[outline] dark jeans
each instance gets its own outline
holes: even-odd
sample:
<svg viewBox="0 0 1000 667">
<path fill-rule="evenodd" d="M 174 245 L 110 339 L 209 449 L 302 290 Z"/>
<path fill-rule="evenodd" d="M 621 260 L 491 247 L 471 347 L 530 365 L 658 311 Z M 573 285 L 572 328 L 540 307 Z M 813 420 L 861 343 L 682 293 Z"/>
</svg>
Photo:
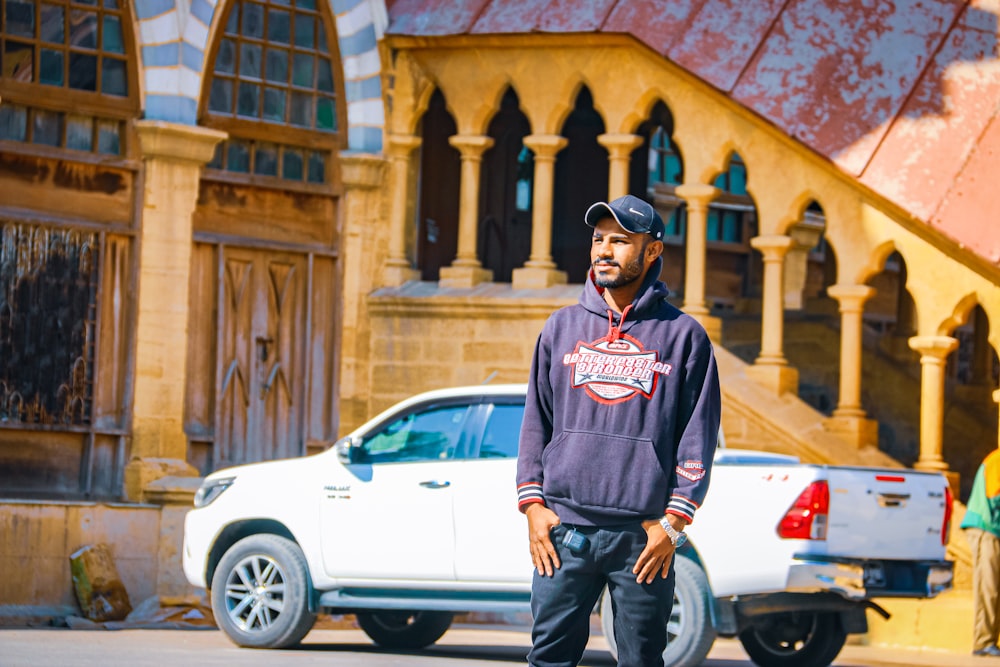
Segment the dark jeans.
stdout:
<svg viewBox="0 0 1000 667">
<path fill-rule="evenodd" d="M 662 655 L 667 643 L 666 625 L 672 608 L 675 575 L 672 565 L 669 577 L 664 579 L 658 574 L 652 584 L 638 583 L 632 569 L 647 540 L 645 530 L 637 523 L 611 527 L 577 527 L 589 540 L 588 549 L 575 554 L 560 542 L 567 527 L 559 526 L 553 532 L 553 539 L 561 560 L 561 566 L 550 578 L 534 572 L 531 600 L 533 618 L 532 639 L 533 646 L 527 657 L 531 667 L 573 667 L 581 661 L 589 636 L 590 617 L 604 586 L 608 586 L 615 615 L 614 628 L 619 667 L 663 667 Z"/>
</svg>

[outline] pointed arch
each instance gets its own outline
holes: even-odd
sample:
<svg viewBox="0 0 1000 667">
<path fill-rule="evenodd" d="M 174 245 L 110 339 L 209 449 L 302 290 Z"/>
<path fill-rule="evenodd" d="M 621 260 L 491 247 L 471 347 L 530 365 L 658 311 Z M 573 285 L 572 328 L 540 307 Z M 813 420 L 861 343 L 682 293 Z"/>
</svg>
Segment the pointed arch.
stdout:
<svg viewBox="0 0 1000 667">
<path fill-rule="evenodd" d="M 959 298 L 955 303 L 950 315 L 943 320 L 939 325 L 937 331 L 938 335 L 950 336 L 954 332 L 956 328 L 967 323 L 971 312 L 979 303 L 978 298 L 975 292 L 970 292 Z"/>
<path fill-rule="evenodd" d="M 493 140 L 493 146 L 484 153 L 479 201 L 478 256 L 484 267 L 492 271 L 496 282 L 511 282 L 513 269 L 523 265 L 529 258 L 531 246 L 534 164 L 532 152 L 524 146 L 524 137 L 531 133 L 530 121 L 521 108 L 519 97 L 513 85 L 508 84 L 504 89 L 485 133 Z"/>
</svg>

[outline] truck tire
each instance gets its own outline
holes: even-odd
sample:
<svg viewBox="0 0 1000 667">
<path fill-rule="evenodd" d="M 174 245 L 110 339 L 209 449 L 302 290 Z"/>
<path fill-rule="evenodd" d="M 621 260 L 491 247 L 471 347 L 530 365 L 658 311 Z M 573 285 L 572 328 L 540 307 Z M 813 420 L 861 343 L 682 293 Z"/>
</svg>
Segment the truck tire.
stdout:
<svg viewBox="0 0 1000 667">
<path fill-rule="evenodd" d="M 753 625 L 739 634 L 739 639 L 747 653 L 755 664 L 761 667 L 825 667 L 831 664 L 845 644 L 847 635 L 841 626 L 837 613 L 790 612 L 763 616 L 755 620 Z"/>
<path fill-rule="evenodd" d="M 711 620 L 710 603 L 712 595 L 706 575 L 694 561 L 682 556 L 675 556 L 675 584 L 674 601 L 670 618 L 667 622 L 668 643 L 663 655 L 665 664 L 674 667 L 694 667 L 702 663 L 714 644 L 716 632 Z M 618 655 L 614 634 L 613 611 L 610 597 L 605 589 L 600 608 L 602 630 L 612 655 L 617 661 Z"/>
<path fill-rule="evenodd" d="M 394 649 L 421 649 L 434 643 L 449 629 L 454 615 L 450 612 L 420 611 L 382 611 L 362 612 L 358 611 L 356 615 L 359 626 L 375 643 L 383 647 Z"/>
<path fill-rule="evenodd" d="M 310 585 L 305 558 L 299 546 L 291 540 L 272 534 L 260 534 L 247 537 L 234 544 L 223 556 L 213 576 L 211 595 L 212 608 L 217 624 L 234 643 L 240 646 L 258 648 L 284 648 L 297 645 L 313 627 L 316 617 L 308 608 Z"/>
</svg>

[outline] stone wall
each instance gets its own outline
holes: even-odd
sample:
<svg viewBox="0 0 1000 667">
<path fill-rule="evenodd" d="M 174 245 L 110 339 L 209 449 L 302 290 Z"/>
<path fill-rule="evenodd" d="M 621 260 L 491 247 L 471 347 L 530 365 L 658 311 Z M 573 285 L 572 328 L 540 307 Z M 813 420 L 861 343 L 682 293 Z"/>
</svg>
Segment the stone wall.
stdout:
<svg viewBox="0 0 1000 667">
<path fill-rule="evenodd" d="M 370 416 L 417 392 L 444 387 L 490 383 L 526 382 L 537 337 L 549 315 L 557 308 L 577 302 L 583 285 L 565 285 L 544 290 L 516 291 L 508 284 L 485 284 L 469 289 L 440 288 L 436 283 L 410 282 L 400 287 L 378 290 L 367 299 L 371 327 L 371 355 L 368 410 Z M 341 423 L 342 429 L 355 426 Z"/>
<path fill-rule="evenodd" d="M 70 556 L 81 547 L 101 543 L 108 546 L 133 607 L 156 594 L 160 570 L 158 553 L 161 539 L 161 512 L 159 507 L 78 502 L 70 503 L 7 501 L 0 504 L 0 564 L 6 575 L 0 578 L 0 614 L 4 607 L 21 606 L 46 607 L 74 614 L 80 613 L 70 572 Z"/>
</svg>

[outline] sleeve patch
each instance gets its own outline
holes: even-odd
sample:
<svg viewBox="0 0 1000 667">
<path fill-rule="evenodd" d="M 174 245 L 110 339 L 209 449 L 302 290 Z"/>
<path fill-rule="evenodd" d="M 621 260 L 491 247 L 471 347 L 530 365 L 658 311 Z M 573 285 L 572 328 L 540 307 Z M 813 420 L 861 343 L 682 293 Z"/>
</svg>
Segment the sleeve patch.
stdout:
<svg viewBox="0 0 1000 667">
<path fill-rule="evenodd" d="M 693 482 L 701 480 L 706 474 L 705 468 L 701 460 L 687 460 L 678 464 L 675 470 L 678 475 Z"/>
</svg>

